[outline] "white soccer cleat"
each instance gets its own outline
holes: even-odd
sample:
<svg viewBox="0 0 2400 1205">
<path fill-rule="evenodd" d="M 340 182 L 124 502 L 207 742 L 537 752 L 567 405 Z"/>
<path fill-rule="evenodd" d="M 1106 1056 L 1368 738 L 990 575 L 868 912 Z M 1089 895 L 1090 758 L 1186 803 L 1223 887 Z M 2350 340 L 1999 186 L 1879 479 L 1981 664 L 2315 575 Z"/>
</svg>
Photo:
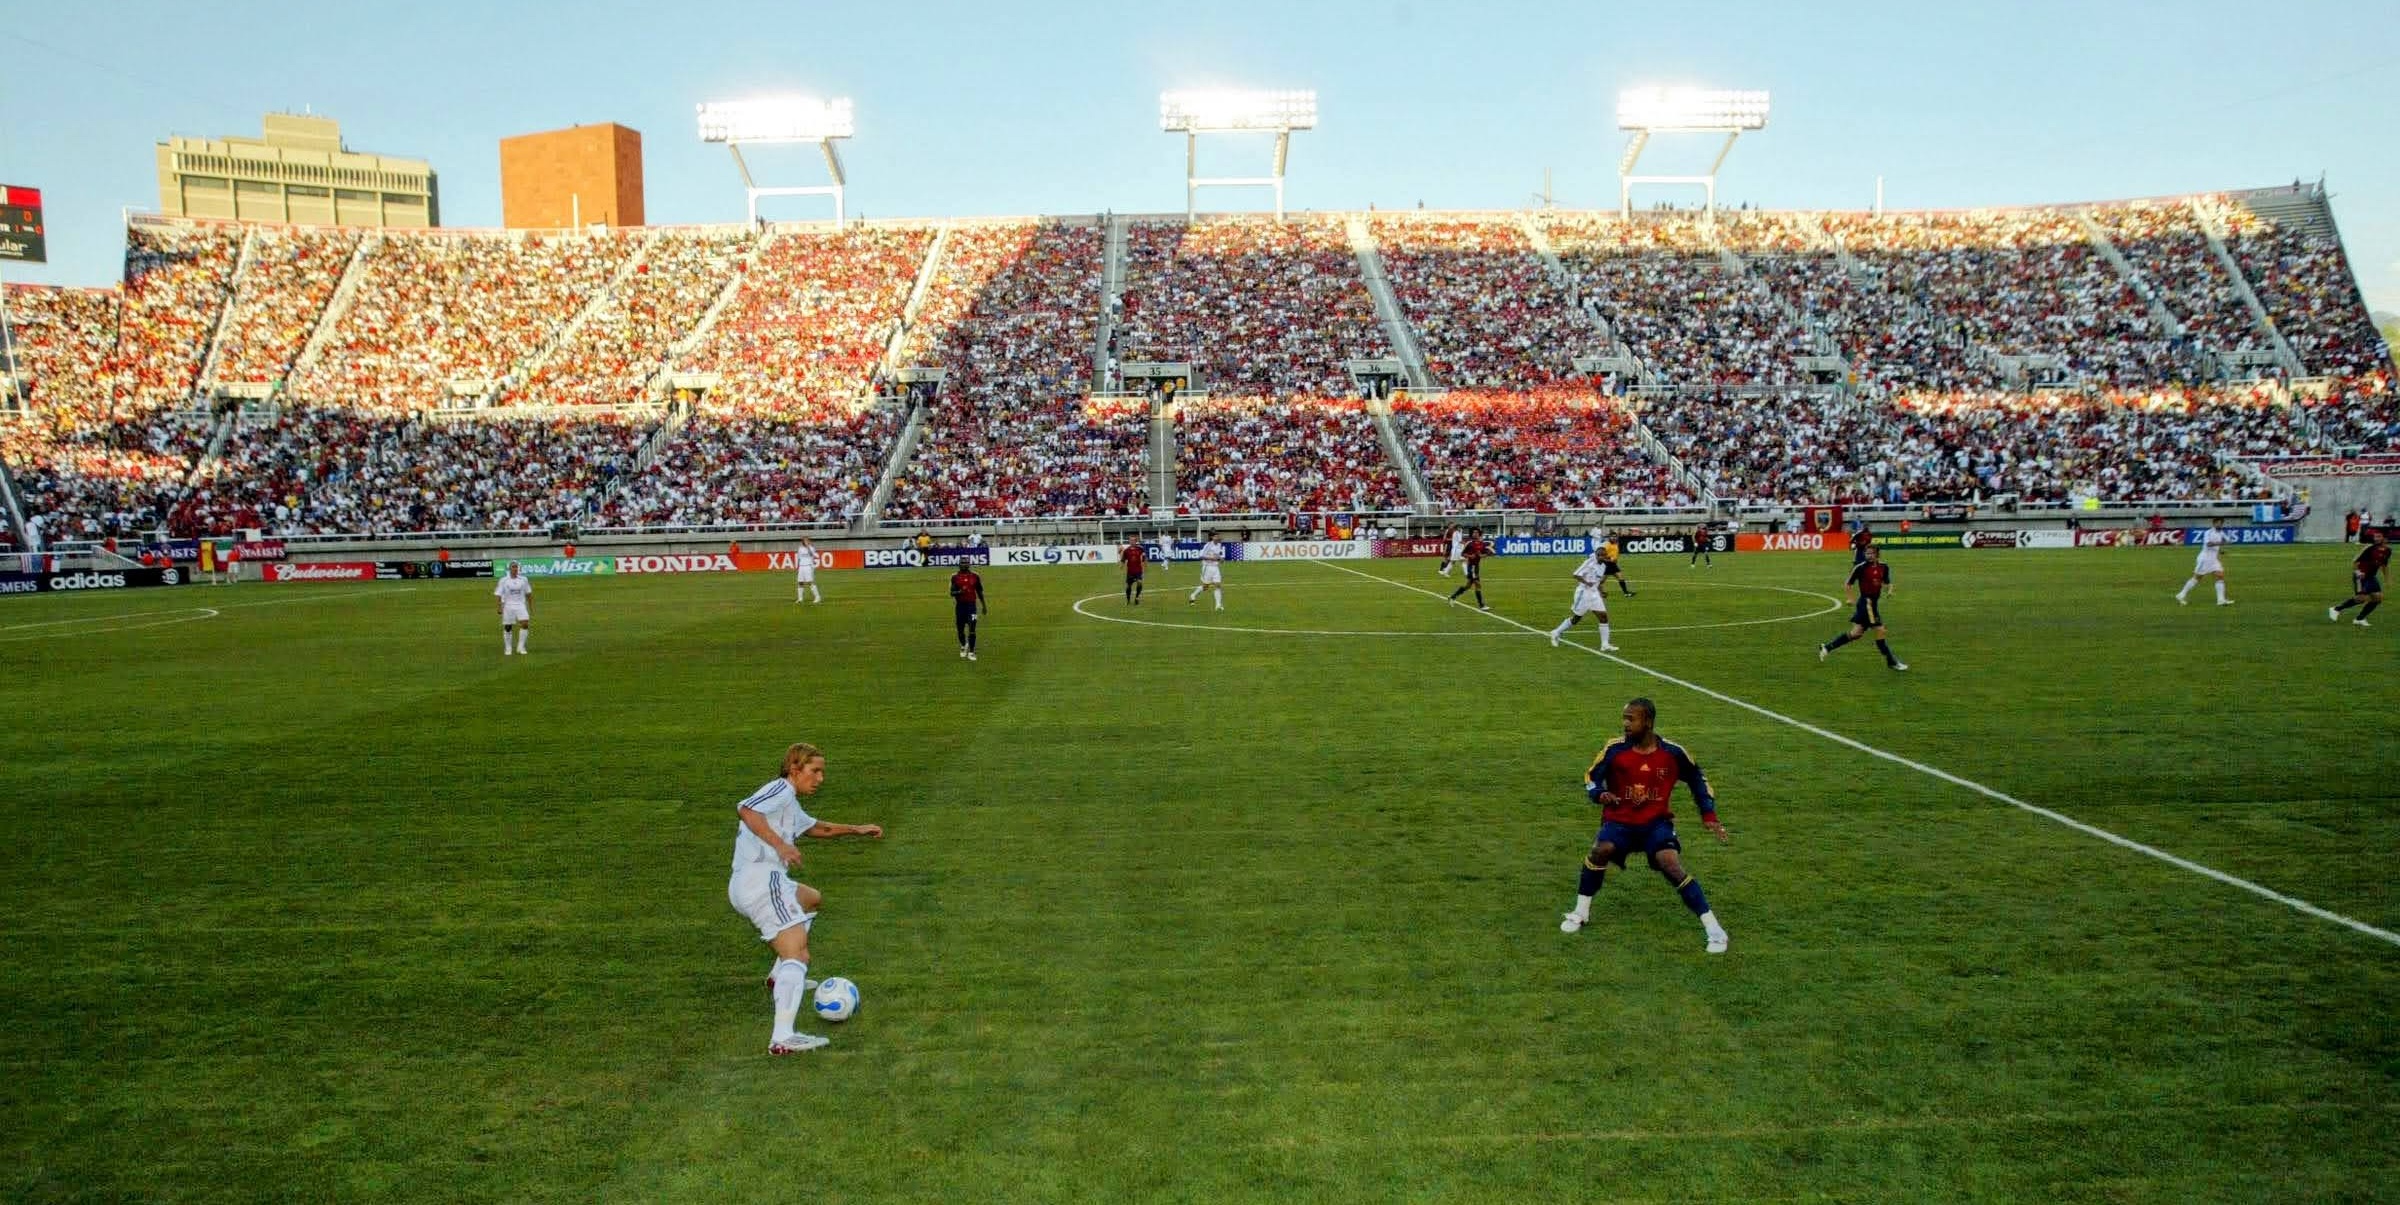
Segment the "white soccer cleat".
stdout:
<svg viewBox="0 0 2400 1205">
<path fill-rule="evenodd" d="M 768 1052 L 771 1056 L 780 1056 L 806 1052 L 821 1048 L 830 1044 L 830 1038 L 821 1035 L 809 1034 L 794 1034 L 784 1038 L 777 1039 L 771 1042 Z"/>
<path fill-rule="evenodd" d="M 1559 647 L 1562 643 L 1561 635 L 1556 631 L 1552 631 L 1547 633 L 1549 641 L 1552 647 Z"/>
<path fill-rule="evenodd" d="M 2372 626 L 2365 618 L 2351 620 L 2353 626 L 2358 626 L 2363 628 Z"/>
<path fill-rule="evenodd" d="M 1710 954 L 1721 954 L 1726 952 L 1729 946 L 1729 935 L 1718 933 L 1708 936 L 1706 947 L 1706 952 Z"/>
<path fill-rule="evenodd" d="M 1600 651 L 1605 652 L 1614 652 L 1619 651 L 1619 647 L 1612 644 L 1604 644 L 1600 646 Z"/>
<path fill-rule="evenodd" d="M 975 661 L 978 659 L 975 651 L 969 650 L 966 655 L 966 660 Z"/>
<path fill-rule="evenodd" d="M 1561 932 L 1571 934 L 1579 931 L 1587 922 L 1589 918 L 1570 912 L 1564 915 L 1559 927 Z"/>
<path fill-rule="evenodd" d="M 2339 622 L 2340 610 L 2338 607 L 2329 607 L 2327 613 L 2330 621 Z"/>
<path fill-rule="evenodd" d="M 2181 594 L 2176 594 L 2175 601 L 2180 605 L 2184 605 L 2188 606 L 2188 601 L 2185 595 Z"/>
<path fill-rule="evenodd" d="M 1897 672 L 1906 672 L 1909 668 L 1907 664 L 1899 662 L 1895 662 L 1891 664 L 1890 668 Z"/>
<path fill-rule="evenodd" d="M 1819 659 L 1821 663 L 1827 661 L 1831 651 L 1821 644 L 1818 648 Z"/>
<path fill-rule="evenodd" d="M 2221 606 L 2229 606 L 2234 605 L 2234 600 L 2226 599 L 2224 600 L 2219 600 L 2216 605 Z"/>
</svg>

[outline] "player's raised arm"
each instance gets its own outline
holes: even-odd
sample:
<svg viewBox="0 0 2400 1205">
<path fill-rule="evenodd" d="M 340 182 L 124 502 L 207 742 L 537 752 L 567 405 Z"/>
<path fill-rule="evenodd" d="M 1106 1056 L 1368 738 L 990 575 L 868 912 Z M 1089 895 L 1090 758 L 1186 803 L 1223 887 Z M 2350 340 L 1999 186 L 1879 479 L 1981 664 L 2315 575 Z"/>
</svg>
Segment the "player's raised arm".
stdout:
<svg viewBox="0 0 2400 1205">
<path fill-rule="evenodd" d="M 882 826 L 874 824 L 855 825 L 819 820 L 802 834 L 813 839 L 827 839 L 848 836 L 863 836 L 879 839 L 883 834 Z"/>
</svg>

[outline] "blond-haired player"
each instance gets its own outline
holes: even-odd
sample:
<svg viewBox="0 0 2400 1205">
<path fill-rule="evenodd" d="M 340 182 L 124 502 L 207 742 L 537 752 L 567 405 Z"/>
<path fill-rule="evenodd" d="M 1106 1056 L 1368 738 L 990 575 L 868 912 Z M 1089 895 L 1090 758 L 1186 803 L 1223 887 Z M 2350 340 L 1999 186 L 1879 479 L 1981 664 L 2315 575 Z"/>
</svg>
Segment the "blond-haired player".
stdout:
<svg viewBox="0 0 2400 1205">
<path fill-rule="evenodd" d="M 737 806 L 737 826 L 728 895 L 730 905 L 754 924 L 777 958 L 766 981 L 773 1000 L 774 1016 L 769 1051 L 771 1055 L 798 1053 L 827 1045 L 829 1038 L 795 1032 L 794 1022 L 808 987 L 809 934 L 822 898 L 819 891 L 790 877 L 801 865 L 802 855 L 793 841 L 802 836 L 819 839 L 856 835 L 880 839 L 883 830 L 877 824 L 851 825 L 819 820 L 805 811 L 801 797 L 814 795 L 825 780 L 825 755 L 812 744 L 796 743 L 787 748 L 780 776 L 757 789 Z"/>
</svg>

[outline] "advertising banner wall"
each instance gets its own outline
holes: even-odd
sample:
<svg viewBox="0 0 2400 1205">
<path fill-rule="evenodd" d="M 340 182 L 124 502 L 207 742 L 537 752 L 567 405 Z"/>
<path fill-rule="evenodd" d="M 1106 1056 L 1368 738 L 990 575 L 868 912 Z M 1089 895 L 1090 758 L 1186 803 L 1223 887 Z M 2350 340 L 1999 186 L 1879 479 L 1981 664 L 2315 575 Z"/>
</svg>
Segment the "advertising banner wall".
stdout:
<svg viewBox="0 0 2400 1205">
<path fill-rule="evenodd" d="M 1070 545 L 1011 546 L 991 549 L 992 564 L 1011 567 L 1115 564 L 1120 554 L 1120 546 L 1091 544 Z"/>
<path fill-rule="evenodd" d="M 321 562 L 299 563 L 286 562 L 261 565 L 263 580 L 270 582 L 372 581 L 377 579 L 378 565 L 373 562 Z"/>
<path fill-rule="evenodd" d="M 912 547 L 863 550 L 863 568 L 886 568 L 949 567 L 990 564 L 992 549 L 988 546 L 945 546 L 935 545 L 922 550 Z"/>
<path fill-rule="evenodd" d="M 1781 533 L 1743 533 L 1735 537 L 1735 548 L 1742 551 L 1848 551 L 1848 538 L 1846 533 L 1785 532 Z"/>
<path fill-rule="evenodd" d="M 44 573 L 0 573 L 0 595 L 33 593 L 80 592 L 183 585 L 189 580 L 187 572 L 178 568 L 112 568 L 96 570 L 79 570 Z"/>
<path fill-rule="evenodd" d="M 525 577 L 558 577 L 612 575 L 617 571 L 613 558 L 593 557 L 522 557 L 513 559 Z M 505 575 L 508 560 L 496 560 L 494 575 Z"/>
<path fill-rule="evenodd" d="M 2297 527 L 2293 525 L 2270 525 L 2268 526 L 2234 527 L 2228 526 L 2224 531 L 2227 543 L 2247 545 L 2268 544 L 2289 544 L 2297 542 Z M 2200 543 L 2208 528 L 2183 528 L 2184 544 L 2195 545 Z"/>
<path fill-rule="evenodd" d="M 2075 546 L 2074 533 L 2063 528 L 2017 532 L 2017 547 L 2032 549 L 2052 549 L 2071 548 Z"/>
<path fill-rule="evenodd" d="M 408 580 L 466 578 L 491 578 L 495 572 L 493 561 L 486 560 L 456 560 L 446 561 L 433 560 L 429 561 L 378 561 L 376 577 L 380 580 Z M 506 573 L 503 567 L 499 572 Z"/>
<path fill-rule="evenodd" d="M 1877 546 L 1888 549 L 1958 549 L 1964 547 L 1963 538 L 1966 533 L 1956 530 L 1924 531 L 1876 533 L 1875 542 Z M 1848 535 L 1844 533 L 1840 546 L 1843 550 L 1848 548 Z M 2072 546 L 2070 538 L 2065 546 Z"/>
<path fill-rule="evenodd" d="M 1380 539 L 1371 541 L 1372 556 L 1380 558 L 1443 557 L 1448 553 L 1448 542 L 1438 536 L 1428 538 Z"/>
<path fill-rule="evenodd" d="M 1516 556 L 1589 555 L 1589 541 L 1583 536 L 1505 536 L 1494 542 L 1495 556 Z"/>
<path fill-rule="evenodd" d="M 1368 543 L 1356 540 L 1339 541 L 1298 541 L 1252 542 L 1239 545 L 1240 553 L 1235 559 L 1246 561 L 1260 561 L 1306 559 L 1361 559 L 1371 556 L 1372 550 Z"/>
<path fill-rule="evenodd" d="M 2118 529 L 2079 530 L 2074 533 L 2076 547 L 2181 546 L 2185 541 L 2184 529 L 2166 528 L 2154 531 L 2146 529 L 2126 528 Z"/>
<path fill-rule="evenodd" d="M 1962 533 L 1960 540 L 1963 547 L 1970 549 L 2016 549 L 2019 545 L 2020 532 L 1999 530 L 1979 530 Z"/>
</svg>

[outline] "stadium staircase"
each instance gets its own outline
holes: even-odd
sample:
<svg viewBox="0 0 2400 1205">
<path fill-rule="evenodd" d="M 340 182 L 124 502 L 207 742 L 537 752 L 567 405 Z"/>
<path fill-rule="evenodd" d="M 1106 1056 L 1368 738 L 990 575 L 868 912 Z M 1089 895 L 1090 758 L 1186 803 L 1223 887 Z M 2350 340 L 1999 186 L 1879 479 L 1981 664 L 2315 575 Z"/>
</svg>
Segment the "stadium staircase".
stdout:
<svg viewBox="0 0 2400 1205">
<path fill-rule="evenodd" d="M 18 490 L 11 474 L 4 461 L 0 461 L 0 507 L 4 507 L 4 515 L 8 524 L 9 534 L 19 548 L 29 548 L 31 543 L 26 534 L 26 521 Z"/>
<path fill-rule="evenodd" d="M 1418 514 L 1433 514 L 1436 508 L 1414 458 L 1399 430 L 1387 399 L 1369 402 L 1368 408 L 1387 456 L 1398 472 L 1413 508 Z"/>
<path fill-rule="evenodd" d="M 636 450 L 632 463 L 632 473 L 619 475 L 619 480 L 645 471 L 658 460 L 675 436 L 691 418 L 691 407 L 680 404 L 669 404 L 660 423 L 644 440 Z M 611 482 L 610 494 L 614 494 L 616 482 Z"/>
<path fill-rule="evenodd" d="M 286 379 L 297 379 L 321 356 L 323 347 L 351 307 L 367 273 L 366 264 L 381 243 L 381 234 L 370 234 L 361 238 L 344 268 L 341 278 L 301 350 L 287 370 Z"/>
<path fill-rule="evenodd" d="M 1831 361 L 1842 381 L 1849 382 L 1855 375 L 1834 338 L 1815 316 L 1799 308 L 1765 282 L 1763 278 L 1754 278 L 1746 259 L 1724 244 L 1712 222 L 1703 226 L 1708 241 L 1716 251 L 1722 268 L 1727 274 L 1747 279 L 1756 279 L 1761 289 L 1783 316 L 1809 334 L 1813 358 L 1820 361 Z M 1805 370 L 1824 366 L 1803 364 Z"/>
<path fill-rule="evenodd" d="M 2152 326 L 2172 340 L 2188 341 L 2188 330 L 2165 304 L 2149 281 L 2132 265 L 2102 227 L 2092 220 L 2087 210 L 2075 209 L 2071 214 L 2087 240 L 2115 269 L 2119 277 L 2142 300 Z M 2227 367 L 2212 350 L 2186 342 L 2186 354 L 2209 380 L 2223 380 L 2231 375 Z"/>
<path fill-rule="evenodd" d="M 2257 329 L 2265 335 L 2280 367 L 2288 379 L 2308 375 L 2296 352 L 2275 325 L 2239 262 L 2224 242 L 2225 226 L 2222 214 L 2203 198 L 2193 197 L 2189 203 L 2212 253 L 2233 283 L 2237 294 L 2251 313 Z"/>
<path fill-rule="evenodd" d="M 1520 226 L 1553 282 L 1567 296 L 1570 306 L 1600 337 L 1603 354 L 1599 359 L 1609 367 L 1602 369 L 1629 375 L 1645 388 L 1669 384 L 1660 373 L 1633 353 L 1615 334 L 1610 324 L 1576 289 L 1564 264 L 1541 225 L 1527 212 L 1516 215 Z"/>
<path fill-rule="evenodd" d="M 1419 342 L 1392 288 L 1371 229 L 1363 216 L 1352 215 L 1346 222 L 1348 239 L 1389 341 L 1400 357 L 1410 389 L 1431 389 L 1432 382 Z M 1412 498 L 1423 492 L 1420 485 Z"/>
<path fill-rule="evenodd" d="M 217 419 L 215 429 L 210 439 L 185 475 L 183 486 L 186 492 L 213 475 L 213 470 L 221 457 L 223 448 L 239 421 L 240 411 L 238 407 L 228 407 Z"/>
<path fill-rule="evenodd" d="M 1116 388 L 1108 373 L 1109 351 L 1121 310 L 1121 298 L 1124 287 L 1128 218 L 1113 213 L 1106 216 L 1104 230 L 1104 267 L 1101 309 L 1096 327 L 1093 354 L 1091 387 L 1094 392 L 1106 392 Z"/>
<path fill-rule="evenodd" d="M 621 296 L 628 283 L 647 261 L 650 253 L 664 235 L 663 231 L 654 231 L 646 236 L 633 255 L 629 256 L 604 286 L 593 293 L 572 317 L 550 334 L 539 348 L 521 366 L 506 373 L 486 392 L 487 406 L 508 381 L 531 382 L 547 365 L 611 299 Z"/>
<path fill-rule="evenodd" d="M 253 226 L 246 229 L 238 252 L 236 266 L 228 281 L 225 296 L 212 326 L 207 349 L 200 372 L 195 376 L 192 396 L 196 400 L 204 400 L 209 397 L 224 350 L 224 336 L 242 283 L 254 263 L 258 227 Z"/>
<path fill-rule="evenodd" d="M 882 517 L 901 473 L 911 458 L 923 431 L 926 409 L 922 403 L 911 403 L 905 423 L 888 454 L 875 488 L 860 515 L 851 524 L 852 533 L 870 533 L 881 525 Z"/>
<path fill-rule="evenodd" d="M 658 368 L 644 384 L 644 397 L 660 392 L 660 386 L 681 359 L 703 343 L 723 313 L 731 304 L 763 254 L 778 238 L 777 227 L 770 226 L 756 236 L 750 249 L 738 259 L 718 293 L 685 336 L 671 345 Z"/>
<path fill-rule="evenodd" d="M 917 274 L 898 321 L 888 338 L 884 351 L 878 362 L 881 379 L 896 382 L 908 333 L 913 329 L 945 254 L 953 225 L 944 222 L 938 227 Z M 867 387 L 871 396 L 875 384 L 871 379 Z"/>
<path fill-rule="evenodd" d="M 1163 400 L 1153 399 L 1149 437 L 1145 451 L 1149 484 L 1150 506 L 1154 514 L 1173 515 L 1178 499 L 1178 486 L 1175 431 L 1172 412 Z"/>
</svg>

